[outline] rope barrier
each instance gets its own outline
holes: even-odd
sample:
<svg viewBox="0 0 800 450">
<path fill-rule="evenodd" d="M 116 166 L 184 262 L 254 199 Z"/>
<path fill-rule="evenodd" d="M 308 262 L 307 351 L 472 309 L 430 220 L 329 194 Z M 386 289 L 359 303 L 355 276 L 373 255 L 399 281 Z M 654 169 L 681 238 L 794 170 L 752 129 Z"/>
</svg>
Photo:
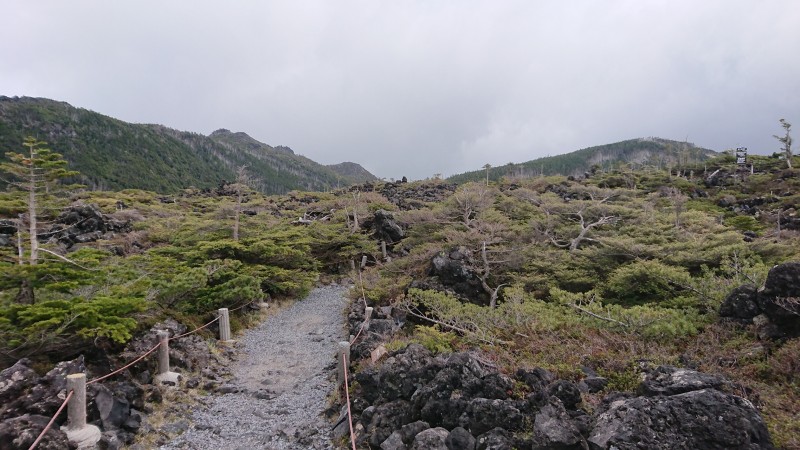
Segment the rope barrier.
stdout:
<svg viewBox="0 0 800 450">
<path fill-rule="evenodd" d="M 170 341 L 178 339 L 189 335 L 197 332 L 209 326 L 220 319 L 220 316 L 218 316 L 211 321 L 199 327 L 198 327 L 191 331 L 173 337 L 169 339 Z"/>
<path fill-rule="evenodd" d="M 158 349 L 161 344 L 159 341 L 155 346 L 126 365 L 107 374 L 93 379 L 86 382 L 87 385 L 101 381 L 113 376 L 134 365 Z M 58 410 L 28 450 L 33 450 L 39 443 L 46 433 L 52 426 L 56 419 L 67 405 L 73 394 L 73 391 L 70 391 L 61 405 Z M 170 338 L 170 341 L 184 337 L 197 332 L 209 326 L 220 319 L 219 315 L 211 321 L 186 333 Z M 247 303 L 231 310 L 231 312 L 239 310 L 255 302 L 255 299 Z M 348 415 L 349 413 L 349 399 L 348 401 Z M 352 419 L 351 421 L 351 435 L 352 433 Z"/>
<path fill-rule="evenodd" d="M 358 272 L 359 278 L 359 283 L 362 293 L 362 300 L 364 304 L 365 310 L 366 313 L 367 304 L 365 294 L 364 285 L 362 277 L 361 271 Z M 357 334 L 356 335 L 350 342 L 350 344 L 353 344 L 358 338 L 361 334 L 364 328 L 365 323 L 362 323 Z"/>
<path fill-rule="evenodd" d="M 153 352 L 160 346 L 160 342 L 155 345 L 155 346 L 145 353 L 133 361 L 122 367 L 110 373 L 100 377 L 91 380 L 86 383 L 87 385 L 103 380 L 112 376 L 122 371 L 135 364 L 141 360 L 145 357 Z"/>
<path fill-rule="evenodd" d="M 56 419 L 60 414 L 66 406 L 73 395 L 74 391 L 70 390 L 67 395 L 65 399 L 55 414 L 48 423 L 36 439 L 31 445 L 28 450 L 33 450 L 39 443 L 47 432 L 52 426 Z"/>
<path fill-rule="evenodd" d="M 236 308 L 232 309 L 230 309 L 230 312 L 234 312 L 239 310 L 256 302 L 257 299 L 254 299 L 247 303 Z M 259 298 L 258 300 L 260 300 Z"/>
<path fill-rule="evenodd" d="M 364 328 L 365 323 L 362 323 L 357 334 L 356 334 L 350 342 L 351 345 L 356 341 L 361 334 Z"/>
<path fill-rule="evenodd" d="M 362 293 L 362 298 L 365 308 L 367 307 L 367 302 L 366 302 L 364 285 L 362 277 L 361 271 L 359 271 L 359 282 Z"/>
<path fill-rule="evenodd" d="M 352 450 L 356 450 L 355 436 L 352 419 L 351 409 L 350 404 L 349 391 L 347 371 L 347 358 L 343 353 L 342 355 L 344 371 L 344 381 L 346 397 L 347 407 L 348 420 L 349 424 L 350 437 L 352 446 Z"/>
</svg>

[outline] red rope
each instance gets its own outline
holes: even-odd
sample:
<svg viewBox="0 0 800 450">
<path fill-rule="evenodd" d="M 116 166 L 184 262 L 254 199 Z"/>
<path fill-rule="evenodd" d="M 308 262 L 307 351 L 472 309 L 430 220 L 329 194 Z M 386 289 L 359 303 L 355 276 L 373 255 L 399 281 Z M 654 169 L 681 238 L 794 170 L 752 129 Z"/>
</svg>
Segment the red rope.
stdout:
<svg viewBox="0 0 800 450">
<path fill-rule="evenodd" d="M 43 430 L 29 448 L 28 450 L 33 450 L 39 443 L 42 439 L 46 433 L 52 426 L 56 419 L 60 414 L 68 403 L 72 396 L 74 391 L 70 390 L 62 404 Z"/>
<path fill-rule="evenodd" d="M 361 334 L 364 328 L 364 324 L 367 322 L 364 322 L 359 329 L 358 333 L 355 336 L 350 342 L 351 345 L 356 341 Z"/>
<path fill-rule="evenodd" d="M 253 303 L 259 299 L 254 299 L 247 303 L 236 308 L 230 310 L 229 312 L 234 312 L 243 308 Z"/>
<path fill-rule="evenodd" d="M 147 352 L 142 355 L 133 361 L 122 367 L 110 373 L 100 377 L 91 380 L 86 383 L 87 385 L 103 380 L 112 376 L 122 371 L 135 364 L 141 360 L 145 357 L 153 352 L 160 346 L 160 341 L 152 348 Z"/>
<path fill-rule="evenodd" d="M 219 315 L 216 318 L 209 322 L 193 330 L 171 338 L 169 340 L 173 340 L 181 338 L 199 331 L 209 326 L 220 319 Z"/>
<path fill-rule="evenodd" d="M 347 407 L 348 420 L 349 424 L 350 437 L 352 446 L 352 450 L 356 450 L 355 437 L 352 419 L 351 409 L 350 405 L 348 381 L 347 358 L 343 352 L 342 356 L 343 360 L 344 378 L 344 382 L 346 395 Z"/>
<path fill-rule="evenodd" d="M 124 366 L 103 376 L 87 381 L 86 385 L 101 381 L 121 372 L 137 363 L 153 352 L 162 344 L 159 342 L 148 351 Z M 33 450 L 38 444 L 67 404 L 74 393 L 70 391 L 61 406 L 28 450 Z M 193 330 L 171 338 L 168 340 L 175 340 L 197 332 L 209 326 L 220 319 L 218 315 L 215 319 Z M 257 300 L 253 300 L 230 311 L 232 312 L 239 310 Z M 349 396 L 348 398 L 348 415 L 349 413 Z M 351 436 L 352 434 L 352 419 L 351 421 Z"/>
</svg>

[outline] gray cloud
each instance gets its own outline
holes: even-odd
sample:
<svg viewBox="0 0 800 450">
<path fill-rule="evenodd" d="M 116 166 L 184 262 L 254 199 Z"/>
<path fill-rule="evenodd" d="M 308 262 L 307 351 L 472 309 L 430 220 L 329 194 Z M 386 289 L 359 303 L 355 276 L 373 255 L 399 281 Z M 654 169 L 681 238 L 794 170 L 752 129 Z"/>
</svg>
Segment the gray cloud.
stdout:
<svg viewBox="0 0 800 450">
<path fill-rule="evenodd" d="M 300 1 L 292 2 L 240 1 L 226 4 L 208 1 L 69 2 L 12 0 L 5 8 L 9 15 L 0 33 L 0 94 L 41 96 L 65 101 L 128 121 L 160 123 L 175 128 L 208 134 L 219 127 L 246 132 L 267 143 L 292 146 L 296 151 L 322 163 L 357 161 L 379 176 L 423 178 L 436 173 L 452 174 L 489 164 L 502 165 L 635 137 L 654 136 L 690 141 L 719 150 L 743 145 L 764 154 L 777 150 L 778 118 L 800 122 L 800 60 L 795 54 L 800 45 L 800 3 L 792 0 L 764 2 L 746 1 L 663 2 L 615 1 L 530 2 L 526 1 Z"/>
</svg>

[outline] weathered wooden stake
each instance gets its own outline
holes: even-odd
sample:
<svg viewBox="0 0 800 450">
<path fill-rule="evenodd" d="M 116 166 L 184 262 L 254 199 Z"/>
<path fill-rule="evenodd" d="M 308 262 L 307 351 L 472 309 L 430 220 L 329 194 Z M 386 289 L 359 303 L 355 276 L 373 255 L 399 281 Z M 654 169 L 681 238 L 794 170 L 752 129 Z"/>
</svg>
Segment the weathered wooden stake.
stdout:
<svg viewBox="0 0 800 450">
<path fill-rule="evenodd" d="M 381 250 L 383 259 L 386 260 L 387 258 L 387 253 L 386 242 L 383 240 L 381 240 L 380 243 Z"/>
<path fill-rule="evenodd" d="M 228 308 L 221 308 L 218 310 L 219 314 L 219 327 L 220 341 L 226 342 L 231 340 L 230 324 L 229 319 L 229 312 Z"/>
<path fill-rule="evenodd" d="M 165 331 L 158 331 L 157 334 L 160 343 L 158 351 L 158 374 L 164 374 L 170 371 L 169 354 L 169 334 Z"/>
<path fill-rule="evenodd" d="M 350 343 L 346 341 L 338 342 L 337 355 L 337 386 L 341 387 L 344 382 L 345 374 L 346 367 L 349 366 L 350 360 Z"/>
<path fill-rule="evenodd" d="M 158 374 L 154 377 L 156 382 L 158 385 L 165 384 L 174 386 L 178 385 L 180 378 L 178 373 L 170 371 L 169 350 L 169 333 L 166 331 L 158 331 L 157 335 L 159 339 L 158 360 Z"/>
<path fill-rule="evenodd" d="M 373 307 L 366 307 L 365 310 L 365 317 L 363 327 L 364 331 L 366 331 L 369 329 L 371 317 L 373 313 Z"/>
<path fill-rule="evenodd" d="M 356 269 L 356 264 L 355 260 L 350 260 L 351 270 L 352 271 L 354 272 Z"/>
<path fill-rule="evenodd" d="M 368 258 L 365 254 L 363 257 L 362 255 L 361 263 L 360 265 L 361 269 L 364 269 L 366 266 Z"/>
<path fill-rule="evenodd" d="M 91 448 L 100 440 L 101 434 L 99 428 L 93 425 L 88 425 L 86 421 L 86 377 L 85 373 L 72 374 L 67 376 L 67 392 L 74 391 L 68 405 L 68 421 L 66 427 L 62 427 L 62 431 L 66 432 L 68 440 L 80 449 Z"/>
<path fill-rule="evenodd" d="M 72 374 L 67 376 L 67 392 L 73 391 L 73 395 L 68 406 L 68 423 L 67 428 L 70 430 L 77 430 L 87 426 L 86 417 L 86 377 L 85 373 Z"/>
</svg>

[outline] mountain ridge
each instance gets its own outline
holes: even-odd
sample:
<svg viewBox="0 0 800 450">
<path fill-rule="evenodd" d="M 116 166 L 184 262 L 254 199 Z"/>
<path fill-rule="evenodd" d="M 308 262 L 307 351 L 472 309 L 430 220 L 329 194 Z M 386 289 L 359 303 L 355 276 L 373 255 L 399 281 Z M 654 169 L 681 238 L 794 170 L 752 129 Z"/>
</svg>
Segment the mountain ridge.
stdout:
<svg viewBox="0 0 800 450">
<path fill-rule="evenodd" d="M 378 179 L 362 167 L 357 176 L 346 175 L 296 153 L 287 146 L 272 146 L 258 141 L 243 132 L 235 132 L 222 128 L 207 136 L 200 133 L 179 130 L 157 124 L 134 124 L 63 102 L 44 98 L 0 96 L 0 146 L 3 150 L 0 160 L 6 151 L 20 151 L 22 139 L 30 135 L 47 142 L 52 149 L 64 155 L 72 168 L 82 173 L 80 182 L 94 189 L 146 189 L 164 193 L 175 192 L 190 187 L 209 188 L 234 179 L 236 170 L 245 166 L 254 183 L 254 188 L 268 194 L 278 194 L 296 190 L 325 191 L 333 188 Z"/>
<path fill-rule="evenodd" d="M 496 181 L 505 176 L 522 177 L 549 175 L 580 176 L 593 169 L 606 169 L 625 164 L 644 166 L 651 165 L 660 168 L 678 164 L 702 161 L 721 154 L 713 150 L 697 146 L 692 143 L 677 141 L 655 137 L 629 139 L 613 143 L 594 146 L 559 155 L 543 157 L 519 163 L 511 163 L 501 166 L 489 168 L 489 179 Z M 486 168 L 449 176 L 446 180 L 457 183 L 486 179 Z"/>
</svg>

